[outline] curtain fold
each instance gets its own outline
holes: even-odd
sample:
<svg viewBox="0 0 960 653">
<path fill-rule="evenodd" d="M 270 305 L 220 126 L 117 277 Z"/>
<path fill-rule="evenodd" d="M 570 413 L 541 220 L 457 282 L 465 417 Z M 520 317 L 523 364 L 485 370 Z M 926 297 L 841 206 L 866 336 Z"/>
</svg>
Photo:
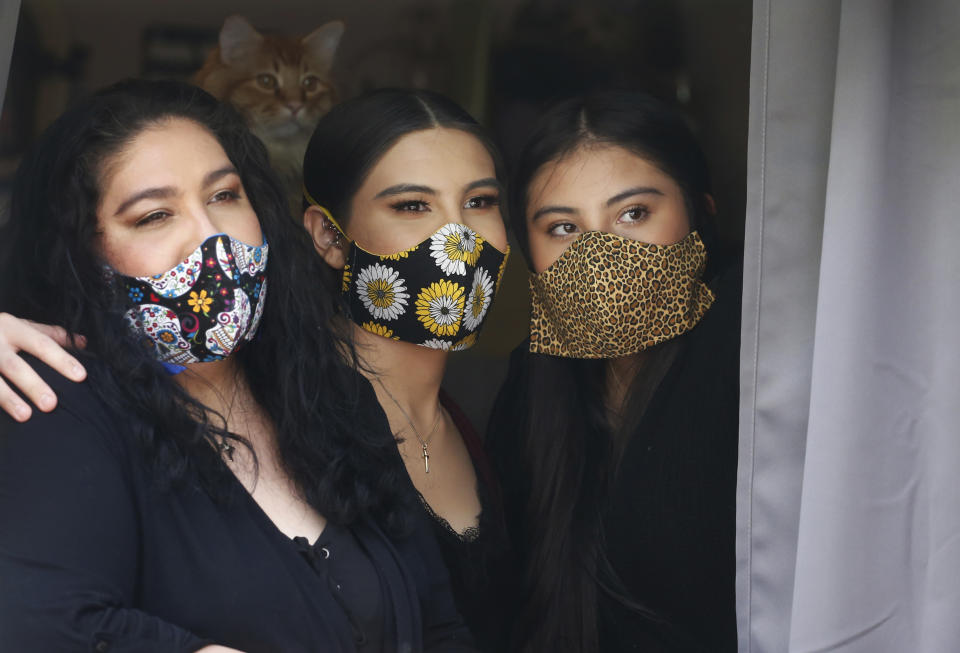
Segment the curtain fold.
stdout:
<svg viewBox="0 0 960 653">
<path fill-rule="evenodd" d="M 20 0 L 0 0 L 0 108 L 3 104 L 8 78 L 20 7 Z"/>
<path fill-rule="evenodd" d="M 952 0 L 852 0 L 798 3 L 787 0 L 756 0 L 755 6 L 744 312 L 738 541 L 738 612 L 741 652 L 960 652 L 960 303 L 960 214 L 960 4 Z"/>
<path fill-rule="evenodd" d="M 833 0 L 802 3 L 758 0 L 754 4 L 745 250 L 741 374 L 740 452 L 738 478 L 738 627 L 741 651 L 785 651 L 789 632 L 782 625 L 789 624 L 812 359 L 820 256 L 830 144 L 829 129 L 833 108 L 833 77 L 836 65 L 838 5 Z"/>
</svg>

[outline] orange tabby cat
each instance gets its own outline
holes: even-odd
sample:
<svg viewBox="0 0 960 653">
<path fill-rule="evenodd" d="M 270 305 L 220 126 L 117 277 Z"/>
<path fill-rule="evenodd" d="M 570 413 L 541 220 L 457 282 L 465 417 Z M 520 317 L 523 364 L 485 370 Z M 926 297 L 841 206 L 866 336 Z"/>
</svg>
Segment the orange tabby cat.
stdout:
<svg viewBox="0 0 960 653">
<path fill-rule="evenodd" d="M 261 34 L 240 16 L 231 16 L 225 20 L 219 36 L 219 46 L 212 51 L 203 67 L 194 77 L 194 82 L 219 99 L 229 102 L 244 115 L 251 129 L 266 145 L 274 168 L 281 177 L 287 190 L 293 215 L 299 217 L 302 213 L 301 199 L 302 161 L 307 144 L 317 122 L 338 100 L 331 73 L 334 56 L 344 29 L 342 21 L 329 22 L 302 38 Z"/>
</svg>

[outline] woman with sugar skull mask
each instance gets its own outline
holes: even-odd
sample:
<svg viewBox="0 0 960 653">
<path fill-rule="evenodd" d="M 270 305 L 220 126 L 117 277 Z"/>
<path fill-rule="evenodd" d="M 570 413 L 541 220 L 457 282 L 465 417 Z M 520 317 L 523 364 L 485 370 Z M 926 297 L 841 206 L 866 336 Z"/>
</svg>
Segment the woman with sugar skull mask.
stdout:
<svg viewBox="0 0 960 653">
<path fill-rule="evenodd" d="M 434 539 L 411 493 L 395 444 L 382 422 L 365 411 L 377 398 L 350 364 L 352 346 L 333 321 L 339 303 L 316 279 L 323 273 L 304 232 L 289 223 L 281 190 L 269 170 L 265 152 L 236 114 L 199 89 L 176 83 L 131 81 L 115 85 L 84 101 L 57 120 L 19 171 L 4 241 L 4 304 L 25 316 L 85 334 L 88 383 L 63 385 L 60 378 L 34 363 L 60 395 L 60 407 L 20 425 L 6 418 L 0 436 L 0 567 L 5 583 L 0 614 L 0 639 L 11 649 L 224 650 L 214 643 L 246 650 L 471 650 L 467 633 L 456 613 Z"/>
<path fill-rule="evenodd" d="M 328 268 L 327 280 L 342 291 L 351 338 L 356 341 L 360 365 L 379 401 L 371 414 L 384 421 L 400 440 L 398 445 L 410 477 L 440 543 L 442 556 L 451 571 L 455 600 L 479 642 L 496 651 L 502 626 L 499 580 L 509 561 L 499 493 L 479 437 L 465 416 L 440 387 L 447 355 L 475 344 L 502 276 L 508 249 L 499 207 L 503 176 L 498 154 L 481 127 L 463 109 L 439 95 L 420 91 L 378 90 L 337 106 L 319 122 L 304 161 L 305 224 Z M 33 331 L 7 315 L 0 331 Z M 55 350 L 44 358 L 54 364 L 67 359 Z"/>
</svg>

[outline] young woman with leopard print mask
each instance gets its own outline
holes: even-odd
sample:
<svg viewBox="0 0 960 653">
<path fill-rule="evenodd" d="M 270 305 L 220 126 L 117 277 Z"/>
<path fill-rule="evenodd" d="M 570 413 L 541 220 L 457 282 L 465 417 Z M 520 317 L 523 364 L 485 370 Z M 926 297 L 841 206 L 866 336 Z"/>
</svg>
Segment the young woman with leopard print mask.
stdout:
<svg viewBox="0 0 960 653">
<path fill-rule="evenodd" d="M 510 216 L 529 267 L 532 307 L 530 339 L 515 352 L 488 429 L 488 445 L 503 482 L 509 529 L 524 570 L 514 647 L 524 651 L 733 651 L 736 647 L 734 604 L 734 543 L 738 397 L 739 281 L 736 274 L 717 274 L 712 220 L 714 211 L 703 153 L 681 118 L 659 102 L 642 94 L 607 93 L 561 103 L 542 118 L 522 154 L 512 181 Z"/>
</svg>

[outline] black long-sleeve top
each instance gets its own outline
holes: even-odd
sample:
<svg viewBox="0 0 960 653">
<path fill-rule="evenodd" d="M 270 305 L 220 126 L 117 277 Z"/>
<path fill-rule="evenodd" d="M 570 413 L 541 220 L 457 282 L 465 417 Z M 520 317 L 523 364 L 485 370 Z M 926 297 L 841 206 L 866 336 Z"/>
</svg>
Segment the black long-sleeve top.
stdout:
<svg viewBox="0 0 960 653">
<path fill-rule="evenodd" d="M 459 430 L 472 461 L 476 477 L 476 489 L 482 508 L 478 526 L 460 534 L 453 530 L 449 523 L 434 512 L 424 500 L 423 505 L 430 519 L 443 558 L 450 573 L 451 585 L 455 602 L 474 638 L 479 649 L 491 653 L 502 653 L 505 649 L 510 620 L 509 597 L 515 594 L 519 573 L 506 531 L 500 487 L 486 454 L 482 440 L 467 417 L 453 399 L 446 392 L 441 391 L 440 400 Z"/>
<path fill-rule="evenodd" d="M 238 481 L 229 501 L 216 501 L 193 483 L 166 488 L 158 485 L 125 424 L 103 407 L 87 384 L 72 384 L 35 361 L 34 365 L 60 398 L 57 409 L 20 425 L 5 416 L 0 419 L 0 651 L 39 651 L 190 652 L 212 642 L 248 651 L 357 651 L 357 632 L 327 576 L 317 572 L 302 547 L 279 531 Z M 428 523 L 423 518 L 409 537 L 391 539 L 372 522 L 358 523 L 349 529 L 377 573 L 383 616 L 383 651 L 470 651 L 469 636 L 453 604 L 447 574 Z"/>
<path fill-rule="evenodd" d="M 738 266 L 712 284 L 717 299 L 696 327 L 683 336 L 679 352 L 654 393 L 637 428 L 627 443 L 607 505 L 597 506 L 604 534 L 604 552 L 629 598 L 655 613 L 661 621 L 651 620 L 600 591 L 597 608 L 600 650 L 606 653 L 638 652 L 653 653 L 688 651 L 730 653 L 736 651 L 735 596 L 735 506 L 738 430 L 741 273 Z M 507 381 L 500 392 L 487 436 L 491 457 L 501 477 L 509 531 L 515 536 L 522 532 L 530 475 L 515 452 L 526 448 L 516 426 L 522 421 L 529 391 L 524 386 L 531 357 L 524 343 L 513 355 Z M 526 542 L 514 537 L 521 561 L 528 554 Z M 557 406 L 559 411 L 578 408 Z"/>
</svg>

